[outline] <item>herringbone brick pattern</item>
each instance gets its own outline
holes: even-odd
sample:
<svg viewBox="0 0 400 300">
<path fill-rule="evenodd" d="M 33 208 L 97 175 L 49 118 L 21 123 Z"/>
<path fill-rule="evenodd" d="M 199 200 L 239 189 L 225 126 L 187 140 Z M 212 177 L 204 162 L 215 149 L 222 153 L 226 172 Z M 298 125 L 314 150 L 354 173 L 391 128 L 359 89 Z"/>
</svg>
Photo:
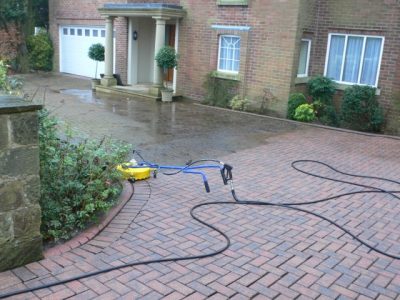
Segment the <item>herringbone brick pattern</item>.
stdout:
<svg viewBox="0 0 400 300">
<path fill-rule="evenodd" d="M 400 262 L 370 251 L 329 223 L 304 213 L 276 207 L 257 207 L 238 205 L 208 205 L 197 210 L 195 214 L 227 233 L 232 240 L 232 246 L 222 254 L 206 259 L 125 268 L 86 279 L 20 296 L 15 299 L 199 299 L 337 299 L 400 299 Z M 60 255 L 0 274 L 0 292 L 36 285 L 132 261 L 206 253 L 222 247 L 223 239 L 217 234 L 193 221 L 188 214 L 194 204 L 210 201 L 233 201 L 228 187 L 224 187 L 217 171 L 208 176 L 212 193 L 206 194 L 200 178 L 194 175 L 161 176 L 148 182 L 135 183 L 135 196 L 109 226 L 97 237 L 85 245 Z M 269 139 L 266 145 L 222 157 L 224 161 L 234 166 L 234 181 L 237 193 L 242 199 L 279 202 L 303 202 L 361 189 L 354 186 L 315 178 L 299 173 L 290 167 L 291 161 L 299 159 L 316 159 L 330 164 L 343 171 L 384 177 L 399 180 L 400 159 L 398 154 L 399 140 L 312 128 L 284 134 Z M 400 256 L 400 200 L 378 193 L 351 195 L 327 202 L 310 205 L 304 208 L 330 218 L 381 250 Z M 302 168 L 320 174 L 364 184 L 375 185 L 388 190 L 400 190 L 400 186 L 369 179 L 356 179 L 337 174 L 318 164 L 303 164 Z"/>
</svg>

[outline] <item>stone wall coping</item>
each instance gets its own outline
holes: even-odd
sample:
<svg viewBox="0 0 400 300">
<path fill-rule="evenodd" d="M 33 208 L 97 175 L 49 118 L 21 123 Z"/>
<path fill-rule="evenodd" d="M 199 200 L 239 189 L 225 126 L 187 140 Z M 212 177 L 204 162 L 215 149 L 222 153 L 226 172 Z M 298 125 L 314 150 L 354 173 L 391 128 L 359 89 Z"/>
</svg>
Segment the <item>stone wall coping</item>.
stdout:
<svg viewBox="0 0 400 300">
<path fill-rule="evenodd" d="M 3 114 L 17 113 L 30 111 L 34 111 L 42 109 L 43 105 L 35 104 L 25 101 L 21 98 L 13 96 L 0 96 L 0 115 Z"/>
</svg>

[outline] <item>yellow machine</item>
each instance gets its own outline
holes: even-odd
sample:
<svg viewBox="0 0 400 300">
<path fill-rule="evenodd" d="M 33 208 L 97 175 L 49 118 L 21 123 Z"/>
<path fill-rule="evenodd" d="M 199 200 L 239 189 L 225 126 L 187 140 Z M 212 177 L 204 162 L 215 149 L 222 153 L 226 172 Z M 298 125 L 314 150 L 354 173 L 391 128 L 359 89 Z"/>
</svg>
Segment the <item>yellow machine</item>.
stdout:
<svg viewBox="0 0 400 300">
<path fill-rule="evenodd" d="M 142 166 L 135 165 L 130 162 L 128 163 L 124 163 L 117 166 L 117 170 L 121 172 L 124 178 L 124 179 L 137 181 L 138 180 L 144 180 L 150 178 L 151 172 L 156 170 L 153 168 Z"/>
</svg>

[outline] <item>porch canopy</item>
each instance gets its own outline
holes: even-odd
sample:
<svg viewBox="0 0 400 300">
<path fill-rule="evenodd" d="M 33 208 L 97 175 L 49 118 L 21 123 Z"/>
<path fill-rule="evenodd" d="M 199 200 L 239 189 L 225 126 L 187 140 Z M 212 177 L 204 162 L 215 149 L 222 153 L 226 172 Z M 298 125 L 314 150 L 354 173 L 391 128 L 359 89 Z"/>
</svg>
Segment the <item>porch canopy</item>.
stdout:
<svg viewBox="0 0 400 300">
<path fill-rule="evenodd" d="M 155 54 L 165 45 L 165 33 L 166 21 L 170 19 L 179 19 L 185 16 L 186 12 L 181 6 L 172 4 L 156 3 L 106 3 L 104 6 L 98 9 L 101 16 L 105 17 L 106 21 L 106 32 L 105 55 L 105 72 L 101 85 L 108 86 L 116 85 L 116 81 L 113 76 L 113 21 L 115 17 L 150 17 L 156 20 L 155 47 Z M 155 65 L 154 68 L 154 77 L 153 82 L 155 86 L 162 86 L 162 70 Z"/>
</svg>

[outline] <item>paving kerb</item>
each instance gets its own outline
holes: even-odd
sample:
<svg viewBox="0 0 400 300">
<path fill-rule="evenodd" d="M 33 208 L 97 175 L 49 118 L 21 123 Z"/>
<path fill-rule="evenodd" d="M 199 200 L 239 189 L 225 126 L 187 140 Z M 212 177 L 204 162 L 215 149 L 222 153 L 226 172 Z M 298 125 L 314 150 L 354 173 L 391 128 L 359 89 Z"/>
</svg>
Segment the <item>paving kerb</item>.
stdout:
<svg viewBox="0 0 400 300">
<path fill-rule="evenodd" d="M 370 251 L 327 223 L 306 215 L 274 208 L 266 209 L 224 206 L 211 206 L 195 212 L 204 219 L 216 225 L 232 238 L 232 246 L 221 255 L 207 259 L 176 263 L 157 264 L 133 268 L 127 268 L 69 284 L 43 290 L 21 297 L 31 299 L 99 298 L 110 299 L 158 299 L 165 298 L 180 299 L 227 298 L 240 299 L 345 298 L 397 299 L 400 295 L 400 262 Z M 194 204 L 207 201 L 230 201 L 229 188 L 222 186 L 219 174 L 213 173 L 208 175 L 212 193 L 206 194 L 200 178 L 188 175 L 162 176 L 150 180 L 152 195 L 145 206 L 143 197 L 129 202 L 115 218 L 119 220 L 111 230 L 106 229 L 91 241 L 77 248 L 39 262 L 0 274 L 0 292 L 61 278 L 126 262 L 161 257 L 202 253 L 220 246 L 222 240 L 215 234 L 191 221 L 188 215 L 189 210 Z M 234 166 L 234 180 L 238 195 L 247 199 L 260 199 L 274 201 L 304 201 L 354 190 L 354 187 L 313 178 L 300 174 L 290 168 L 290 162 L 297 159 L 317 159 L 328 163 L 344 171 L 397 179 L 400 162 L 398 155 L 399 141 L 382 137 L 372 137 L 345 132 L 328 131 L 324 129 L 310 127 L 304 130 L 294 130 L 267 137 L 265 144 L 217 157 Z M 385 249 L 398 253 L 400 221 L 397 217 L 400 209 L 399 202 L 382 195 L 355 195 L 338 201 L 317 204 L 307 208 L 339 222 L 355 233 Z M 386 189 L 399 188 L 388 183 L 371 182 Z M 311 170 L 327 174 L 327 170 L 311 164 Z M 118 224 L 129 226 L 118 233 Z M 356 180 L 365 184 L 365 178 Z"/>
</svg>

